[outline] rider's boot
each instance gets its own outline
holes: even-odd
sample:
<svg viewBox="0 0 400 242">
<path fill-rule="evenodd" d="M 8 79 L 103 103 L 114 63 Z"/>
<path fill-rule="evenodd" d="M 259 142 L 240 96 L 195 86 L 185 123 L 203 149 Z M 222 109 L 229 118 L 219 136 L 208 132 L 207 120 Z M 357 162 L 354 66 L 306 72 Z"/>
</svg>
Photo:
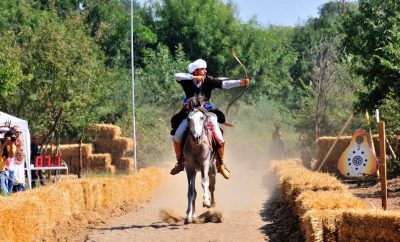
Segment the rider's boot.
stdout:
<svg viewBox="0 0 400 242">
<path fill-rule="evenodd" d="M 174 167 L 174 168 L 171 169 L 170 173 L 171 175 L 175 175 L 184 170 L 184 163 L 182 157 L 182 147 L 181 143 L 173 142 L 175 152 L 176 156 L 177 162 Z"/>
<path fill-rule="evenodd" d="M 217 159 L 217 170 L 225 179 L 229 179 L 230 177 L 230 171 L 225 167 L 224 162 L 224 149 L 225 143 L 221 143 L 221 145 L 218 149 L 217 151 L 218 153 L 219 159 Z"/>
</svg>

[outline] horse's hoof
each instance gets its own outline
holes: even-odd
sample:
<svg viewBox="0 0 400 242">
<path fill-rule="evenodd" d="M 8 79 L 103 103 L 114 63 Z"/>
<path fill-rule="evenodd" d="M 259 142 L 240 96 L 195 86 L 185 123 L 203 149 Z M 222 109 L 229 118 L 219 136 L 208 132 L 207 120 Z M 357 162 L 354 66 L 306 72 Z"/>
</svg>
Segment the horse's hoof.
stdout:
<svg viewBox="0 0 400 242">
<path fill-rule="evenodd" d="M 211 208 L 211 206 L 210 201 L 203 201 L 203 207 Z"/>
<path fill-rule="evenodd" d="M 212 202 L 211 205 L 212 208 L 215 208 L 216 206 L 216 202 Z"/>
<path fill-rule="evenodd" d="M 189 217 L 185 218 L 184 224 L 194 223 L 193 222 L 193 218 L 187 218 Z"/>
</svg>

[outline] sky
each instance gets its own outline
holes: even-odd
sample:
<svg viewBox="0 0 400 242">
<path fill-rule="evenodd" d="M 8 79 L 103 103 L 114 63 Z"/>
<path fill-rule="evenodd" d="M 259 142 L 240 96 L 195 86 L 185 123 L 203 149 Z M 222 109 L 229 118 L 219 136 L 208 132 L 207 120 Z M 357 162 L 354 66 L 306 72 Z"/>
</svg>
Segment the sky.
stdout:
<svg viewBox="0 0 400 242">
<path fill-rule="evenodd" d="M 245 22 L 249 20 L 252 16 L 257 16 L 258 22 L 264 25 L 275 25 L 292 26 L 301 25 L 310 17 L 319 17 L 319 7 L 325 3 L 329 2 L 329 0 L 231 0 L 239 5 L 239 16 L 241 20 Z M 227 0 L 222 1 L 227 2 Z"/>
<path fill-rule="evenodd" d="M 319 7 L 325 3 L 329 2 L 329 0 L 231 0 L 238 4 L 239 10 L 239 18 L 246 23 L 251 17 L 256 16 L 258 20 L 258 22 L 266 26 L 269 25 L 292 26 L 301 25 L 310 17 L 319 17 Z M 143 4 L 147 0 L 139 0 L 137 1 Z M 221 0 L 226 3 L 229 0 Z"/>
</svg>

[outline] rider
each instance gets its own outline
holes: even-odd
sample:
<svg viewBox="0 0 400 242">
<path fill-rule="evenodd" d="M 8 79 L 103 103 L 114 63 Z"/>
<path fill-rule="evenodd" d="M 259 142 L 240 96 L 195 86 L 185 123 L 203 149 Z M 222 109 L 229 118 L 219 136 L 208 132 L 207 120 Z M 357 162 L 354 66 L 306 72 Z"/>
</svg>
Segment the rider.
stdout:
<svg viewBox="0 0 400 242">
<path fill-rule="evenodd" d="M 225 123 L 225 115 L 220 110 L 215 108 L 210 102 L 212 90 L 216 88 L 229 89 L 233 87 L 244 86 L 249 85 L 249 79 L 233 80 L 223 80 L 206 75 L 207 73 L 206 69 L 207 65 L 205 61 L 201 59 L 199 59 L 188 65 L 188 73 L 179 73 L 175 74 L 175 78 L 178 83 L 180 83 L 186 95 L 185 100 L 195 96 L 203 95 L 205 102 L 204 106 L 210 113 L 208 117 L 213 133 L 220 145 L 217 152 L 220 158 L 217 163 L 217 170 L 222 174 L 224 178 L 229 179 L 230 173 L 226 168 L 224 164 L 224 144 L 225 144 L 222 133 L 219 127 L 218 123 Z M 171 135 L 174 135 L 173 140 L 177 163 L 170 173 L 172 175 L 178 174 L 179 172 L 184 170 L 184 164 L 182 154 L 182 138 L 187 128 L 187 122 L 186 120 L 188 113 L 187 105 L 184 105 L 180 112 L 173 116 L 171 120 L 171 127 L 172 125 Z"/>
</svg>

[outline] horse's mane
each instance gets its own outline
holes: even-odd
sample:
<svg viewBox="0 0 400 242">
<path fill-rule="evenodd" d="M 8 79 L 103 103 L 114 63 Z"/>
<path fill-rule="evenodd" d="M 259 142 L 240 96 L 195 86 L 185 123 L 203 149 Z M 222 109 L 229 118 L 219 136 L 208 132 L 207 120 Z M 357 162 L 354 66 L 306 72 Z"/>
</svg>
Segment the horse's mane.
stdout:
<svg viewBox="0 0 400 242">
<path fill-rule="evenodd" d="M 194 96 L 188 99 L 188 110 L 190 111 L 194 111 L 192 110 L 196 109 L 204 113 L 205 113 L 209 112 L 203 107 L 204 102 L 205 104 L 205 100 L 204 96 L 200 95 L 201 96 Z"/>
</svg>

